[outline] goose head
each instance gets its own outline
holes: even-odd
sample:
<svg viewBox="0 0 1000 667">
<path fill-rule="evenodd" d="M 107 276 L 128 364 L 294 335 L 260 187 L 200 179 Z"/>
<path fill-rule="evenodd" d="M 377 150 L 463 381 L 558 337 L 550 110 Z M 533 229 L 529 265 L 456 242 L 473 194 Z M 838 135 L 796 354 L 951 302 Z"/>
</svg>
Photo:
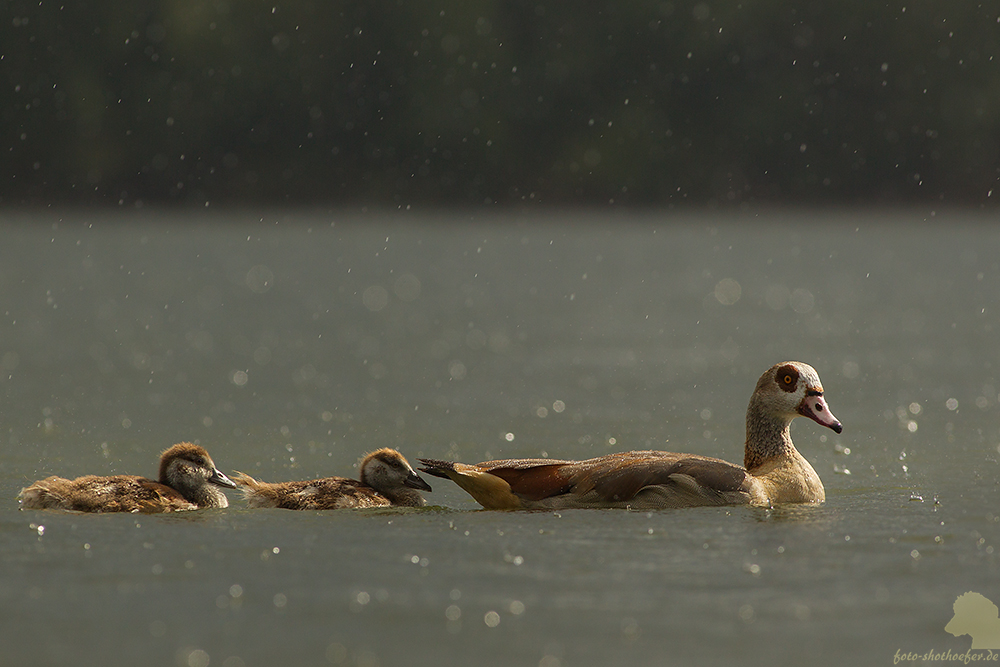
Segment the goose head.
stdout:
<svg viewBox="0 0 1000 667">
<path fill-rule="evenodd" d="M 166 450 L 161 456 L 159 482 L 175 489 L 191 501 L 203 507 L 228 507 L 228 501 L 225 495 L 215 487 L 236 488 L 236 484 L 220 471 L 216 467 L 208 453 L 203 447 L 189 443 L 179 443 Z"/>
<path fill-rule="evenodd" d="M 838 433 L 842 433 L 842 425 L 832 413 L 826 402 L 821 381 L 815 369 L 807 364 L 791 361 L 777 364 L 766 371 L 759 379 L 748 409 L 748 427 L 752 420 L 770 417 L 786 423 L 799 416 L 804 416 Z"/>
<path fill-rule="evenodd" d="M 412 493 L 406 489 L 431 491 L 431 487 L 421 478 L 417 475 L 408 462 L 398 451 L 388 448 L 383 448 L 370 453 L 362 461 L 360 467 L 360 481 L 392 499 L 396 495 Z"/>
</svg>

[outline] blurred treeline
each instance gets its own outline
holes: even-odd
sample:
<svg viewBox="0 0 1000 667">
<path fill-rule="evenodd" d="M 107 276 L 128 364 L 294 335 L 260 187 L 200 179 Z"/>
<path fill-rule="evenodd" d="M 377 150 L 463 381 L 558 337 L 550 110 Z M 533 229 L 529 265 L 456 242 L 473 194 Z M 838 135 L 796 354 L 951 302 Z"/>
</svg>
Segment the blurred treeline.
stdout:
<svg viewBox="0 0 1000 667">
<path fill-rule="evenodd" d="M 486 0 L 407 2 L 304 0 L 12 0 L 0 28 L 0 126 L 3 145 L 0 205 L 180 203 L 434 205 L 524 204 L 723 205 L 745 203 L 937 203 L 987 207 L 1000 198 L 1000 3 L 971 1 L 771 0 L 565 2 Z"/>
</svg>

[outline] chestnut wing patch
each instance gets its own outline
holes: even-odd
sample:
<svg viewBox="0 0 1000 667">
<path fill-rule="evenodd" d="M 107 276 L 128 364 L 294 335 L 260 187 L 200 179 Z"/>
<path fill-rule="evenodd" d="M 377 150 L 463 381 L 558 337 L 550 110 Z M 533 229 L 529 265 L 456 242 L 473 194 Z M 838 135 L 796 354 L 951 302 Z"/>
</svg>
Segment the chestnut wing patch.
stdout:
<svg viewBox="0 0 1000 667">
<path fill-rule="evenodd" d="M 572 483 L 565 475 L 564 470 L 567 464 L 563 462 L 551 462 L 544 460 L 544 464 L 538 465 L 543 461 L 538 461 L 530 467 L 496 467 L 489 470 L 490 474 L 499 477 L 508 483 L 513 493 L 525 500 L 536 501 L 567 493 L 572 489 Z"/>
</svg>

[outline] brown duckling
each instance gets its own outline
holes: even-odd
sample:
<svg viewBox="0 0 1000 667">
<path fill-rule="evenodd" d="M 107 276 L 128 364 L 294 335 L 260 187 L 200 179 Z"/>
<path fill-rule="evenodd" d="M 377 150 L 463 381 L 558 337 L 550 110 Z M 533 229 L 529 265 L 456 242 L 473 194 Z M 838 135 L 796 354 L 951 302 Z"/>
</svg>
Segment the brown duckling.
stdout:
<svg viewBox="0 0 1000 667">
<path fill-rule="evenodd" d="M 418 490 L 431 491 L 431 487 L 417 475 L 405 458 L 395 449 L 383 448 L 366 455 L 360 463 L 360 481 L 341 477 L 330 477 L 306 481 L 294 481 L 278 483 L 259 482 L 245 473 L 234 474 L 234 481 L 241 486 L 250 508 L 267 508 L 272 507 L 297 510 L 317 510 L 395 506 L 419 507 L 426 503 Z"/>
<path fill-rule="evenodd" d="M 827 407 L 818 373 L 811 366 L 798 362 L 786 362 L 773 366 L 760 377 L 747 409 L 744 466 L 698 455 L 656 451 L 635 451 L 612 454 L 582 461 L 538 459 L 509 459 L 473 465 L 421 458 L 426 473 L 454 481 L 486 509 L 629 508 L 648 509 L 741 504 L 764 506 L 780 503 L 819 503 L 825 501 L 825 491 L 819 476 L 793 445 L 789 429 L 792 419 L 802 415 L 840 434 L 843 428 Z"/>
<path fill-rule="evenodd" d="M 20 491 L 18 498 L 23 509 L 58 509 L 82 512 L 137 512 L 152 513 L 209 508 L 226 508 L 229 500 L 217 487 L 235 488 L 235 484 L 218 470 L 204 447 L 185 442 L 174 445 L 162 453 L 160 460 L 159 481 L 131 475 L 98 476 L 90 475 L 71 480 L 54 476 L 36 482 Z"/>
</svg>

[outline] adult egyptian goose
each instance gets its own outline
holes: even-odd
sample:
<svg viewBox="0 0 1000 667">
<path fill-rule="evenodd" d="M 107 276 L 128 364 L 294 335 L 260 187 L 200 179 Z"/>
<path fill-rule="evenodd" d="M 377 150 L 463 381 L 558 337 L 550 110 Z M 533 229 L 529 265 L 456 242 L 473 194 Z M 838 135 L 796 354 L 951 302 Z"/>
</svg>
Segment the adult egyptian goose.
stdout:
<svg viewBox="0 0 1000 667">
<path fill-rule="evenodd" d="M 841 434 L 842 427 L 827 406 L 819 376 L 811 366 L 797 362 L 781 362 L 762 374 L 750 399 L 746 420 L 745 467 L 704 456 L 655 451 L 636 451 L 617 453 L 581 461 L 538 459 L 507 459 L 473 465 L 421 458 L 423 472 L 454 481 L 486 509 L 630 508 L 639 510 L 714 505 L 748 504 L 762 507 L 780 503 L 820 503 L 826 499 L 823 484 L 811 465 L 798 453 L 790 436 L 789 425 L 796 416 L 804 416 Z"/>
<path fill-rule="evenodd" d="M 417 475 L 405 458 L 397 450 L 384 448 L 370 453 L 363 458 L 360 464 L 360 481 L 341 477 L 330 477 L 306 481 L 294 481 L 278 483 L 259 482 L 245 473 L 237 473 L 233 478 L 241 487 L 250 508 L 280 508 L 298 510 L 318 510 L 396 506 L 418 507 L 426 504 L 418 490 L 431 491 L 431 487 Z"/>
<path fill-rule="evenodd" d="M 204 447 L 185 442 L 174 445 L 162 453 L 160 460 L 159 481 L 131 475 L 99 476 L 88 475 L 71 480 L 54 476 L 36 482 L 20 491 L 18 498 L 23 509 L 58 509 L 82 512 L 134 512 L 153 513 L 210 508 L 224 508 L 228 506 L 228 499 L 217 487 L 235 488 L 235 484 L 218 470 Z"/>
</svg>

